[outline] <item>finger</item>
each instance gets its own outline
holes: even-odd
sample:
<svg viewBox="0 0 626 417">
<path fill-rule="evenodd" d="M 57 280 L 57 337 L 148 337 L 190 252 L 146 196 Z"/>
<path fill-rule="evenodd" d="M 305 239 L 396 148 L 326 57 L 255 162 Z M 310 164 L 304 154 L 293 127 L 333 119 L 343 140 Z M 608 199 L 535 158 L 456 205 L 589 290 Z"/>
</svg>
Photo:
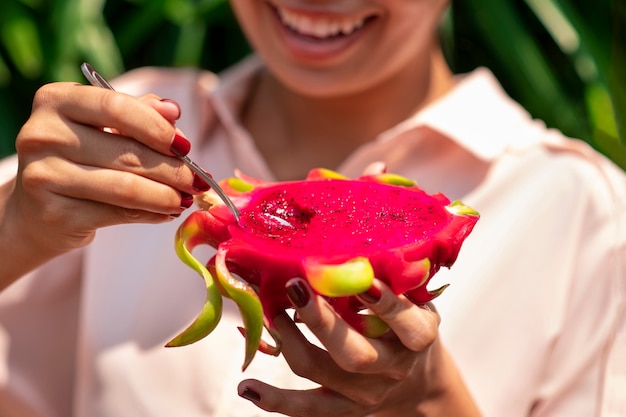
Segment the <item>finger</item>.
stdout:
<svg viewBox="0 0 626 417">
<path fill-rule="evenodd" d="M 70 120 L 79 123 L 97 127 L 106 127 L 116 129 L 165 155 L 172 155 L 171 148 L 176 132 L 174 126 L 155 109 L 140 99 L 118 92 L 95 87 L 68 83 L 55 83 L 43 87 L 36 93 L 34 101 L 34 112 L 41 111 L 57 111 Z"/>
<path fill-rule="evenodd" d="M 381 343 L 374 344 L 345 322 L 323 298 L 314 294 L 307 283 L 298 277 L 289 281 L 286 286 L 288 296 L 292 302 L 300 318 L 327 349 L 333 358 L 343 369 L 353 372 L 378 372 L 383 364 L 381 360 Z"/>
<path fill-rule="evenodd" d="M 42 109 L 37 106 L 32 116 L 22 128 L 16 142 L 16 147 L 23 164 L 37 159 L 45 155 L 59 155 L 77 163 L 133 172 L 163 183 L 188 193 L 206 192 L 210 187 L 176 159 L 162 154 L 128 137 L 114 134 L 86 125 L 77 123 L 54 111 L 54 103 Z M 154 96 L 146 96 L 143 100 L 161 103 Z"/>
<path fill-rule="evenodd" d="M 241 397 L 247 399 L 262 409 L 271 412 L 275 412 L 294 417 L 324 417 L 331 416 L 344 417 L 365 415 L 367 411 L 353 402 L 331 390 L 324 388 L 319 388 L 307 390 L 292 390 L 280 389 L 256 380 L 244 380 L 239 384 L 238 393 Z"/>
<path fill-rule="evenodd" d="M 65 139 L 67 145 L 55 151 L 71 161 L 87 166 L 100 167 L 108 169 L 133 173 L 170 186 L 188 193 L 195 193 L 208 190 L 208 185 L 203 184 L 180 160 L 157 152 L 139 142 L 128 137 L 109 133 L 84 126 L 77 126 L 73 129 L 72 136 Z"/>
<path fill-rule="evenodd" d="M 310 288 L 303 279 L 296 278 L 287 282 L 287 293 L 301 319 L 327 349 L 335 362 L 343 369 L 350 372 L 364 374 L 380 374 L 395 380 L 401 379 L 411 371 L 419 359 L 421 350 L 410 348 L 421 347 L 422 338 L 413 345 L 405 346 L 403 340 L 398 337 L 388 337 L 376 339 L 367 338 L 343 320 L 329 304 L 321 297 L 314 295 Z M 403 319 L 394 318 L 392 311 L 387 311 L 388 319 L 399 331 L 407 329 L 411 335 L 402 337 L 410 342 L 420 337 L 412 335 L 426 333 L 430 336 L 432 331 L 437 336 L 437 327 L 424 331 L 410 327 L 419 325 L 404 322 L 405 318 L 411 319 L 412 315 L 406 315 L 402 310 Z M 407 309 L 420 309 L 403 297 L 396 297 L 389 289 L 384 301 L 392 304 L 395 299 Z M 399 321 L 403 326 L 395 325 Z M 433 342 L 429 339 L 426 345 Z"/>
<path fill-rule="evenodd" d="M 161 98 L 154 94 L 149 94 L 141 97 L 140 99 L 153 108 L 171 124 L 174 125 L 176 121 L 180 118 L 182 114 L 182 110 L 179 104 L 174 100 L 166 98 Z"/>
<path fill-rule="evenodd" d="M 362 175 L 377 175 L 382 174 L 386 172 L 386 164 L 383 162 L 377 161 L 379 162 L 374 162 L 369 164 L 364 170 Z"/>
<path fill-rule="evenodd" d="M 22 182 L 26 188 L 35 192 L 43 188 L 52 193 L 81 200 L 88 200 L 126 208 L 164 214 L 180 213 L 182 209 L 190 207 L 192 198 L 189 194 L 179 192 L 171 187 L 131 173 L 82 165 L 78 165 L 56 158 L 50 157 L 37 164 L 30 164 L 22 170 Z"/>
<path fill-rule="evenodd" d="M 170 221 L 173 216 L 114 206 L 99 202 L 72 198 L 54 194 L 49 191 L 27 195 L 23 187 L 17 186 L 14 198 L 18 200 L 19 216 L 14 216 L 15 221 L 11 224 L 19 230 L 20 235 L 26 241 L 28 236 L 32 236 L 33 247 L 46 248 L 53 248 L 55 252 L 62 253 L 69 250 L 84 246 L 90 242 L 97 228 L 124 223 L 159 223 Z"/>
<path fill-rule="evenodd" d="M 338 393 L 360 404 L 372 405 L 380 403 L 397 383 L 398 379 L 383 375 L 354 373 L 342 368 L 333 358 L 329 352 L 313 344 L 306 338 L 295 324 L 286 314 L 281 314 L 274 319 L 274 323 L 283 341 L 282 350 L 283 356 L 294 373 L 299 376 L 310 380 Z M 358 351 L 360 347 L 345 346 L 347 356 L 350 356 L 352 349 Z"/>
<path fill-rule="evenodd" d="M 374 280 L 374 282 L 368 291 L 358 297 L 374 313 L 388 324 L 395 334 L 407 348 L 417 352 L 426 350 L 437 338 L 440 318 L 433 305 L 429 304 L 418 306 L 402 295 L 395 295 L 388 286 L 378 280 Z"/>
<path fill-rule="evenodd" d="M 174 126 L 176 122 L 182 115 L 182 110 L 179 104 L 175 101 L 171 99 L 161 98 L 154 94 L 149 94 L 138 98 L 154 109 L 172 125 Z M 119 129 L 106 128 L 105 131 L 112 133 L 123 134 Z"/>
<path fill-rule="evenodd" d="M 87 242 L 82 241 L 100 228 L 119 224 L 136 223 L 157 224 L 171 221 L 177 215 L 169 215 L 111 205 L 94 201 L 80 200 L 69 197 L 62 197 L 52 200 L 43 212 L 32 213 L 38 215 L 41 226 L 58 226 L 63 234 L 63 239 L 56 238 L 56 243 L 65 242 L 66 247 L 59 250 L 71 249 L 82 246 Z"/>
</svg>

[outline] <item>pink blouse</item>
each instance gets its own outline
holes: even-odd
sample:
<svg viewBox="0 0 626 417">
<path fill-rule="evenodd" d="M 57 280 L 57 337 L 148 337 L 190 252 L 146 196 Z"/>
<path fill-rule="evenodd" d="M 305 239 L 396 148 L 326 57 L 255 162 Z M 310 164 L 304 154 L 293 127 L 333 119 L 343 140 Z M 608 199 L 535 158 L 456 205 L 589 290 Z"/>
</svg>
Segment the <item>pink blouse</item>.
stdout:
<svg viewBox="0 0 626 417">
<path fill-rule="evenodd" d="M 626 175 L 582 142 L 570 140 L 533 119 L 507 96 L 489 71 L 482 68 L 461 77 L 455 90 L 354 152 L 337 169 L 348 176 L 357 176 L 370 162 L 385 161 L 389 170 L 418 180 L 428 192 L 441 191 L 474 207 L 482 216 L 452 269 L 439 272 L 431 285 L 452 284 L 436 302 L 442 317 L 441 334 L 485 416 L 502 417 L 626 417 Z M 268 416 L 235 394 L 238 381 L 251 376 L 282 387 L 301 388 L 313 385 L 293 375 L 282 359 L 259 354 L 245 373 L 241 373 L 244 343 L 236 329 L 240 316 L 232 303 L 226 301 L 224 318 L 214 333 L 189 347 L 167 349 L 162 346 L 196 316 L 204 300 L 203 281 L 175 257 L 173 235 L 180 220 L 162 225 L 126 225 L 102 229 L 89 247 L 60 257 L 28 275 L 0 294 L 0 416 L 9 417 Z M 236 167 L 253 176 L 273 180 L 272 173 L 236 116 L 262 63 L 252 56 L 219 78 L 207 72 L 147 68 L 130 72 L 114 82 L 117 89 L 135 95 L 151 92 L 179 101 L 184 112 L 178 126 L 194 141 L 191 156 L 219 178 L 230 176 Z M 0 183 L 15 174 L 16 158 L 0 162 Z M 209 248 L 195 254 L 208 260 Z"/>
</svg>

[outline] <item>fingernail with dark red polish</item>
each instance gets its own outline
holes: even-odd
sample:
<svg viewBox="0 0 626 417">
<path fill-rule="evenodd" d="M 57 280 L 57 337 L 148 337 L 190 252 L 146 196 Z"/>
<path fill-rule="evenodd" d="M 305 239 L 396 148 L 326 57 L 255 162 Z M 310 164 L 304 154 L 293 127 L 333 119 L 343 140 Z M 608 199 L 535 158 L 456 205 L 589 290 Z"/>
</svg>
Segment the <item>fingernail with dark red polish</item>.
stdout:
<svg viewBox="0 0 626 417">
<path fill-rule="evenodd" d="M 261 399 L 260 395 L 255 391 L 249 388 L 245 388 L 241 394 L 240 395 L 241 397 L 250 401 L 254 403 L 258 403 Z"/>
<path fill-rule="evenodd" d="M 382 295 L 381 290 L 373 284 L 372 284 L 369 289 L 359 295 L 362 299 L 368 303 L 373 304 L 377 303 L 381 299 Z"/>
<path fill-rule="evenodd" d="M 177 109 L 178 112 L 176 118 L 175 116 L 175 120 L 178 120 L 180 117 L 182 113 L 180 105 L 174 100 L 165 98 L 160 100 L 161 102 L 173 104 Z"/>
<path fill-rule="evenodd" d="M 191 148 L 191 145 L 189 141 L 183 137 L 177 134 L 175 134 L 173 138 L 172 142 L 170 146 L 170 151 L 178 156 L 184 156 L 188 154 Z"/>
<path fill-rule="evenodd" d="M 206 183 L 201 177 L 194 173 L 192 188 L 197 191 L 202 191 L 200 192 L 208 191 L 210 188 L 209 184 Z"/>
<path fill-rule="evenodd" d="M 191 207 L 192 203 L 193 205 L 194 200 L 193 196 L 187 193 L 181 192 L 181 202 L 180 207 L 185 209 Z"/>
<path fill-rule="evenodd" d="M 287 285 L 286 290 L 287 295 L 294 307 L 301 308 L 305 306 L 309 302 L 310 298 L 310 294 L 303 281 L 299 280 L 294 280 L 293 282 Z"/>
</svg>

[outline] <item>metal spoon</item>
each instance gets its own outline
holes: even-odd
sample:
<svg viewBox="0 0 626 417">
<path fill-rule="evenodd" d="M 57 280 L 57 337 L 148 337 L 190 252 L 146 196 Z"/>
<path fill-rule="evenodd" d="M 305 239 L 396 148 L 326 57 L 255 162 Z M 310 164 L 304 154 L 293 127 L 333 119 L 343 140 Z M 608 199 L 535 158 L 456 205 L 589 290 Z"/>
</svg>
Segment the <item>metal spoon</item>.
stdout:
<svg viewBox="0 0 626 417">
<path fill-rule="evenodd" d="M 239 211 L 232 201 L 211 175 L 204 170 L 186 155 L 182 155 L 174 152 L 177 158 L 179 159 L 210 186 L 218 195 L 231 211 L 237 221 L 239 220 Z M 110 83 L 104 78 L 88 63 L 83 63 L 81 66 L 81 71 L 91 85 L 111 90 L 114 90 Z"/>
</svg>

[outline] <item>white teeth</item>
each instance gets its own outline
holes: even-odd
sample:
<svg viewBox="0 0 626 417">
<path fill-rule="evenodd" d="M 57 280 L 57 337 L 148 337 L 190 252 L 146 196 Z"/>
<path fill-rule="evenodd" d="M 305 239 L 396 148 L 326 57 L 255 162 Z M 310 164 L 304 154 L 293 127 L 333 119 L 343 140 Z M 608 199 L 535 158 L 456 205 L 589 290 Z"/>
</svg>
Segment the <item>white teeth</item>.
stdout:
<svg viewBox="0 0 626 417">
<path fill-rule="evenodd" d="M 276 8 L 278 14 L 283 24 L 293 30 L 303 35 L 311 36 L 319 38 L 329 38 L 340 34 L 347 35 L 362 27 L 364 23 L 364 18 L 355 19 L 353 18 L 343 18 L 345 19 L 323 17 L 314 19 L 310 17 L 292 12 L 281 8 Z"/>
</svg>

